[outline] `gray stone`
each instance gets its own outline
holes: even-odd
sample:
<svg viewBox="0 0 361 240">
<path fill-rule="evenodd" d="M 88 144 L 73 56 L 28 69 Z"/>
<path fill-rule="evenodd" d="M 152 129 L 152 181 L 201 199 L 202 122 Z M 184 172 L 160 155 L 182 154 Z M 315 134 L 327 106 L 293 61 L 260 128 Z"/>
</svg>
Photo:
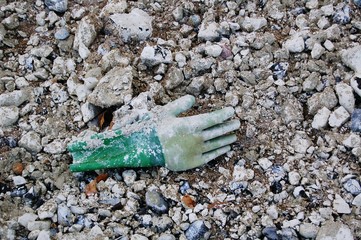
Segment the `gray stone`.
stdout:
<svg viewBox="0 0 361 240">
<path fill-rule="evenodd" d="M 194 77 L 191 83 L 187 86 L 186 91 L 186 92 L 195 96 L 198 96 L 204 88 L 205 82 L 206 80 L 204 76 L 199 76 L 201 77 Z"/>
<path fill-rule="evenodd" d="M 8 127 L 16 123 L 19 117 L 19 110 L 17 107 L 11 106 L 13 107 L 0 107 L 0 127 Z"/>
<path fill-rule="evenodd" d="M 64 13 L 67 9 L 68 0 L 45 0 L 45 5 L 51 10 L 53 10 L 60 13 Z"/>
<path fill-rule="evenodd" d="M 353 199 L 352 204 L 353 205 L 357 207 L 361 207 L 361 193 L 359 194 Z"/>
<path fill-rule="evenodd" d="M 51 46 L 47 45 L 42 45 L 38 47 L 36 47 L 30 50 L 31 55 L 41 58 L 45 58 L 49 56 L 53 51 L 53 48 Z"/>
<path fill-rule="evenodd" d="M 154 19 L 142 10 L 135 7 L 129 14 L 114 14 L 109 17 L 114 23 L 121 37 L 124 42 L 128 42 L 132 40 L 141 41 L 145 40 L 152 35 L 152 20 Z"/>
<path fill-rule="evenodd" d="M 282 110 L 282 118 L 285 124 L 289 124 L 290 122 L 294 122 L 301 121 L 304 119 L 303 114 L 303 110 L 301 105 L 299 101 L 293 97 L 289 96 L 288 101 L 284 103 Z"/>
<path fill-rule="evenodd" d="M 164 198 L 162 194 L 154 190 L 148 190 L 146 193 L 145 198 L 146 196 L 146 203 L 149 208 L 153 211 L 157 213 L 167 213 L 169 209 L 169 207 L 168 203 Z"/>
<path fill-rule="evenodd" d="M 350 48 L 341 52 L 341 58 L 343 63 L 347 66 L 353 70 L 357 73 L 361 73 L 361 45 L 357 45 L 357 46 Z"/>
<path fill-rule="evenodd" d="M 124 181 L 127 186 L 131 186 L 133 185 L 135 181 L 137 176 L 135 171 L 131 169 L 129 170 L 127 170 L 123 171 L 122 176 Z"/>
<path fill-rule="evenodd" d="M 158 240 L 176 240 L 176 237 L 174 235 L 167 233 L 163 233 L 159 236 Z"/>
<path fill-rule="evenodd" d="M 66 205 L 62 204 L 60 204 L 59 206 L 58 204 L 57 213 L 58 223 L 63 226 L 70 226 L 72 223 L 72 214 L 70 210 Z"/>
<path fill-rule="evenodd" d="M 348 192 L 355 196 L 361 193 L 361 189 L 360 182 L 358 180 L 354 179 L 351 179 L 347 180 L 344 184 L 343 182 L 343 186 L 347 192 Z"/>
<path fill-rule="evenodd" d="M 352 87 L 345 83 L 341 82 L 342 83 L 338 83 L 335 88 L 339 101 L 340 105 L 344 107 L 350 114 L 353 112 L 355 105 L 355 98 L 353 92 Z"/>
<path fill-rule="evenodd" d="M 43 205 L 38 208 L 38 213 L 39 219 L 44 220 L 42 219 L 52 218 L 55 214 L 57 210 L 57 204 L 52 200 L 47 200 Z"/>
<path fill-rule="evenodd" d="M 321 77 L 319 73 L 317 72 L 312 72 L 305 80 L 303 83 L 303 90 L 307 92 L 310 91 L 314 90 L 320 82 Z"/>
<path fill-rule="evenodd" d="M 85 102 L 81 107 L 81 112 L 83 117 L 83 121 L 86 123 L 93 119 L 94 118 L 101 112 L 101 108 L 95 106 L 88 102 Z"/>
<path fill-rule="evenodd" d="M 347 111 L 343 106 L 340 106 L 334 111 L 330 114 L 329 121 L 329 125 L 332 127 L 339 127 L 343 125 L 350 117 L 350 115 Z"/>
<path fill-rule="evenodd" d="M 199 73 L 207 70 L 210 69 L 213 64 L 215 64 L 215 60 L 213 58 L 209 57 L 205 58 L 195 58 L 191 60 L 190 65 L 193 70 L 195 74 L 199 74 Z"/>
<path fill-rule="evenodd" d="M 361 8 L 361 0 L 353 0 L 353 3 L 360 8 Z"/>
<path fill-rule="evenodd" d="M 314 59 L 318 59 L 322 56 L 325 51 L 325 50 L 320 43 L 315 43 L 312 49 L 311 53 L 311 57 Z"/>
<path fill-rule="evenodd" d="M 38 215 L 33 213 L 26 213 L 22 215 L 23 216 L 18 217 L 18 220 L 19 224 L 26 228 L 27 228 L 29 222 L 31 222 L 35 221 L 38 217 Z"/>
<path fill-rule="evenodd" d="M 344 214 L 349 214 L 351 213 L 351 209 L 347 202 L 339 195 L 337 194 L 335 194 L 335 198 L 333 202 L 333 207 L 336 212 Z"/>
<path fill-rule="evenodd" d="M 26 184 L 27 182 L 25 178 L 21 176 L 15 176 L 13 177 L 12 177 L 14 185 L 16 186 L 20 186 Z"/>
<path fill-rule="evenodd" d="M 299 232 L 302 237 L 309 239 L 314 239 L 318 233 L 319 227 L 311 223 L 302 223 L 299 228 Z"/>
<path fill-rule="evenodd" d="M 55 140 L 50 143 L 44 146 L 44 152 L 52 154 L 58 154 L 62 153 L 66 151 L 66 143 L 64 141 L 60 140 Z"/>
<path fill-rule="evenodd" d="M 319 109 L 314 117 L 313 121 L 312 122 L 312 128 L 316 129 L 320 129 L 326 127 L 328 122 L 329 117 L 331 113 L 331 111 L 325 107 Z"/>
<path fill-rule="evenodd" d="M 289 52 L 294 53 L 298 53 L 303 52 L 303 51 L 305 48 L 305 44 L 304 40 L 301 36 L 297 36 L 297 35 L 288 40 L 284 43 L 284 46 Z"/>
<path fill-rule="evenodd" d="M 198 37 L 200 40 L 207 41 L 215 41 L 219 39 L 220 37 L 220 33 L 219 24 L 215 22 L 209 22 L 203 21 L 201 25 L 198 33 Z"/>
<path fill-rule="evenodd" d="M 143 64 L 144 64 L 149 67 L 152 67 L 158 65 L 162 63 L 168 64 L 172 62 L 173 59 L 172 54 L 170 50 L 160 46 L 153 46 L 155 47 L 150 46 L 146 46 L 142 51 L 140 58 L 141 58 Z"/>
<path fill-rule="evenodd" d="M 216 45 L 207 45 L 205 48 L 205 53 L 209 56 L 213 57 L 217 57 L 221 55 L 222 51 L 222 47 L 218 45 L 214 44 Z"/>
<path fill-rule="evenodd" d="M 255 18 L 245 17 L 245 18 L 241 23 L 241 28 L 245 30 L 246 31 L 251 32 L 256 31 L 261 29 L 267 25 L 267 21 L 266 19 L 262 17 L 263 18 Z"/>
<path fill-rule="evenodd" d="M 124 68 L 120 67 L 116 67 L 111 70 L 103 77 L 102 77 L 92 93 L 88 96 L 88 100 L 91 104 L 105 108 L 112 106 L 117 106 L 121 105 L 131 99 L 132 95 L 132 79 L 133 81 L 132 68 L 130 67 Z"/>
<path fill-rule="evenodd" d="M 177 87 L 178 86 L 183 83 L 184 79 L 184 75 L 181 69 L 175 67 L 171 67 L 168 71 L 168 73 L 165 79 L 165 88 L 171 90 Z"/>
<path fill-rule="evenodd" d="M 73 49 L 78 51 L 80 55 L 82 50 L 85 54 L 89 50 L 88 49 L 96 38 L 97 34 L 96 24 L 99 24 L 97 19 L 89 17 L 84 17 L 80 22 L 77 29 L 74 40 Z M 81 57 L 84 59 L 84 56 Z"/>
<path fill-rule="evenodd" d="M 49 230 L 50 228 L 50 221 L 30 221 L 27 226 L 27 228 L 29 231 L 40 230 Z"/>
<path fill-rule="evenodd" d="M 327 221 L 319 230 L 316 237 L 316 240 L 347 240 L 353 240 L 354 238 L 351 231 L 348 226 L 347 226 L 340 222 Z"/>
<path fill-rule="evenodd" d="M 20 25 L 18 17 L 18 15 L 14 13 L 14 14 L 11 15 L 3 20 L 2 21 L 1 23 L 6 27 L 4 28 L 11 30 L 15 29 Z"/>
<path fill-rule="evenodd" d="M 351 119 L 351 130 L 354 132 L 361 132 L 361 109 L 355 109 L 352 114 Z"/>
<path fill-rule="evenodd" d="M 5 36 L 7 32 L 3 24 L 0 23 L 0 41 L 3 41 Z M 2 58 L 1 56 L 0 58 Z"/>
<path fill-rule="evenodd" d="M 54 35 L 55 39 L 62 40 L 64 40 L 68 38 L 70 34 L 69 33 L 68 29 L 65 27 L 61 27 L 63 28 L 58 29 L 55 33 Z"/>
<path fill-rule="evenodd" d="M 193 222 L 186 231 L 185 233 L 187 240 L 193 240 L 206 239 L 207 232 L 210 231 L 202 220 L 197 220 Z"/>
<path fill-rule="evenodd" d="M 0 106 L 18 106 L 25 102 L 25 101 L 29 101 L 31 97 L 31 93 L 29 89 L 24 89 L 22 90 L 16 90 L 8 93 L 4 93 L 0 95 Z"/>
<path fill-rule="evenodd" d="M 337 104 L 338 100 L 334 91 L 332 87 L 327 87 L 320 93 L 316 93 L 310 97 L 307 101 L 308 111 L 311 114 L 315 114 L 320 108 L 325 107 L 330 110 L 334 108 Z"/>
<path fill-rule="evenodd" d="M 312 144 L 311 140 L 310 140 L 305 132 L 299 131 L 297 132 L 296 132 L 295 136 L 291 142 L 291 146 L 293 147 L 296 152 L 305 154 L 307 150 L 311 145 Z"/>
<path fill-rule="evenodd" d="M 51 240 L 50 235 L 50 231 L 45 230 L 41 230 L 38 235 L 37 240 Z"/>
<path fill-rule="evenodd" d="M 295 171 L 292 171 L 288 173 L 288 177 L 290 184 L 296 186 L 294 185 L 298 185 L 301 179 L 301 177 L 299 173 Z"/>
</svg>

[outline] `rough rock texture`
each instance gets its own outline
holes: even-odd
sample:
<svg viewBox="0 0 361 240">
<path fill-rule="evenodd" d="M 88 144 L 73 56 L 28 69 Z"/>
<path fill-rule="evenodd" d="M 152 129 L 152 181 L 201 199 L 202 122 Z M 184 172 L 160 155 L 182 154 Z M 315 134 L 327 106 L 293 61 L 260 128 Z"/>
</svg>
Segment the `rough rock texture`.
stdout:
<svg viewBox="0 0 361 240">
<path fill-rule="evenodd" d="M 114 0 L 94 1 L 64 0 L 0 1 L 0 239 L 153 239 L 167 240 L 206 239 L 361 239 L 361 169 L 361 46 L 361 0 L 307 1 L 272 0 L 254 1 L 139 1 Z M 69 172 L 69 166 L 73 161 L 66 147 L 79 134 L 108 131 L 145 116 L 141 114 L 128 114 L 135 109 L 149 109 L 191 93 L 196 99 L 194 106 L 179 117 L 201 114 L 231 106 L 242 124 L 236 132 L 237 139 L 228 153 L 198 168 L 182 172 L 172 172 L 164 167 L 113 169 L 80 173 Z M 114 116 L 121 117 L 121 121 L 113 121 Z"/>
</svg>

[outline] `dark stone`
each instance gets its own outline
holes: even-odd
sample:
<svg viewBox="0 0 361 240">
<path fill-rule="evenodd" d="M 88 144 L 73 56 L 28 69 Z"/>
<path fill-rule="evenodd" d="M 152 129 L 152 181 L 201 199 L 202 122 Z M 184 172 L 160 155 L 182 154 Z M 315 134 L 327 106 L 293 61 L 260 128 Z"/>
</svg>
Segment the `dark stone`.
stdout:
<svg viewBox="0 0 361 240">
<path fill-rule="evenodd" d="M 351 120 L 351 130 L 354 132 L 361 132 L 361 109 L 354 109 L 353 113 L 352 111 Z"/>
<path fill-rule="evenodd" d="M 276 80 L 280 80 L 284 78 L 286 76 L 288 67 L 288 63 L 274 63 L 270 68 L 273 72 L 273 78 Z"/>
<path fill-rule="evenodd" d="M 67 10 L 67 6 L 68 2 L 67 0 L 45 0 L 45 4 L 49 9 L 59 13 L 63 13 Z"/>
<path fill-rule="evenodd" d="M 26 186 L 22 185 L 24 186 L 20 186 L 13 189 L 10 194 L 11 197 L 20 197 L 24 196 L 27 192 L 28 191 Z"/>
<path fill-rule="evenodd" d="M 162 194 L 154 190 L 152 191 L 147 191 L 146 194 L 146 203 L 149 208 L 153 211 L 160 214 L 165 213 L 167 213 L 169 209 L 169 205 L 167 201 L 164 198 Z"/>
<path fill-rule="evenodd" d="M 361 0 L 353 0 L 354 4 L 359 7 L 361 8 Z"/>
<path fill-rule="evenodd" d="M 345 25 L 351 21 L 350 12 L 350 7 L 347 5 L 345 5 L 342 9 L 336 12 L 333 17 L 333 21 L 336 23 Z"/>
<path fill-rule="evenodd" d="M 273 193 L 277 194 L 281 192 L 282 192 L 283 186 L 282 188 L 282 184 L 278 181 L 274 181 L 271 185 L 271 186 L 270 188 Z"/>
<path fill-rule="evenodd" d="M 203 239 L 205 235 L 209 229 L 206 226 L 202 220 L 198 220 L 194 222 L 193 222 L 186 231 L 185 233 L 187 240 L 198 240 Z"/>
<path fill-rule="evenodd" d="M 277 233 L 277 228 L 273 227 L 267 227 L 262 230 L 262 234 L 269 240 L 279 240 L 281 239 L 279 235 Z"/>
</svg>

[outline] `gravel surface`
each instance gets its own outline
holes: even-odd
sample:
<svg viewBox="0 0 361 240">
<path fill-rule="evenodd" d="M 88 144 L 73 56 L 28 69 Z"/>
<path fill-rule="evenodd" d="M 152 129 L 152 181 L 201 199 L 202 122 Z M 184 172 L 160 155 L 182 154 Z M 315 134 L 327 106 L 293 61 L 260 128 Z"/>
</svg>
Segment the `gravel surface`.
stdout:
<svg viewBox="0 0 361 240">
<path fill-rule="evenodd" d="M 361 239 L 361 188 L 360 184 L 361 126 L 361 0 L 305 1 L 273 0 L 247 1 L 180 1 L 74 0 L 0 1 L 0 239 L 127 239 L 132 240 L 155 239 L 169 240 L 178 239 Z M 227 106 L 233 106 L 242 126 L 237 132 L 238 141 L 232 145 L 232 151 L 202 167 L 184 172 L 172 172 L 164 168 L 121 169 L 73 174 L 68 170 L 72 160 L 66 149 L 68 143 L 83 130 L 103 131 L 109 125 L 115 110 L 147 106 L 149 100 L 161 105 L 187 94 L 192 94 L 198 100 L 188 115 L 209 112 Z"/>
</svg>

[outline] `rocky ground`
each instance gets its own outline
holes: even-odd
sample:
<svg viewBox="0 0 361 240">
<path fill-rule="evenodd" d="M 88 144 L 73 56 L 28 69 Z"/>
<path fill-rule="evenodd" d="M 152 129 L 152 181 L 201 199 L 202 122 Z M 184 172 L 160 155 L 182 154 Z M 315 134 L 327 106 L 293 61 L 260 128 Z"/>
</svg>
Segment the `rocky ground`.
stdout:
<svg viewBox="0 0 361 240">
<path fill-rule="evenodd" d="M 206 0 L 189 2 L 185 1 L 67 0 L 0 1 L 0 239 L 168 239 L 361 239 L 361 189 L 360 185 L 361 129 L 361 36 L 361 0 L 323 0 L 291 1 L 287 0 L 233 1 Z M 126 105 L 136 108 L 150 100 L 161 105 L 189 93 L 198 100 L 189 114 L 208 112 L 232 105 L 241 121 L 237 142 L 232 145 L 232 151 L 205 166 L 184 172 L 171 172 L 164 168 L 122 169 L 74 174 L 68 170 L 72 160 L 66 148 L 70 140 L 86 129 L 102 131 L 110 124 L 113 110 Z"/>
</svg>

